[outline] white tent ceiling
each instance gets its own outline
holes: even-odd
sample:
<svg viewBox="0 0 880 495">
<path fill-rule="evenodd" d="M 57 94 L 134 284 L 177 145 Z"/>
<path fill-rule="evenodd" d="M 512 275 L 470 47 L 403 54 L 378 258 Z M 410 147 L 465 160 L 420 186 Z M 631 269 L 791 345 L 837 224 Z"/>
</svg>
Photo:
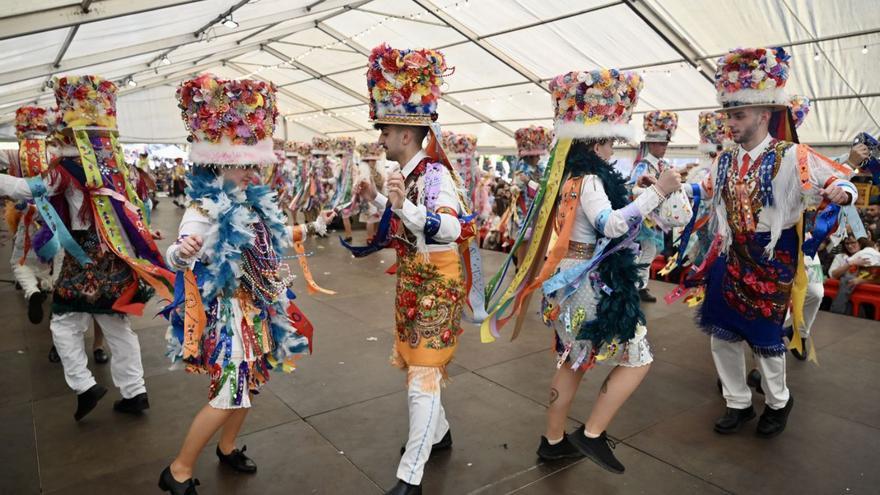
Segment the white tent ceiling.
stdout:
<svg viewBox="0 0 880 495">
<path fill-rule="evenodd" d="M 186 136 L 173 95 L 178 82 L 206 70 L 228 78 L 259 77 L 278 84 L 280 110 L 285 117 L 275 135 L 304 140 L 314 135 L 350 135 L 361 141 L 376 139 L 367 119 L 365 72 L 367 54 L 372 47 L 385 41 L 393 46 L 441 48 L 454 70 L 438 111 L 445 129 L 476 134 L 480 148 L 511 149 L 515 128 L 532 124 L 551 125 L 552 110 L 546 82 L 556 74 L 575 69 L 614 67 L 642 71 L 646 82 L 633 123 L 640 127 L 643 112 L 654 109 L 678 109 L 681 127 L 672 144 L 690 146 L 697 144 L 696 115 L 716 105 L 711 80 L 716 57 L 735 46 L 784 45 L 792 54 L 792 75 L 788 92 L 813 98 L 813 111 L 799 131 L 803 143 L 846 143 L 858 132 L 880 130 L 880 79 L 870 75 L 880 63 L 880 12 L 874 0 L 623 0 L 198 0 L 30 0 L 6 5 L 0 15 L 0 126 L 0 136 L 10 138 L 13 110 L 23 104 L 53 105 L 46 83 L 53 75 L 95 73 L 120 83 L 119 122 L 122 139 L 132 142 L 183 142 Z M 230 14 L 238 26 L 232 29 L 221 22 Z M 124 84 L 129 77 L 138 85 Z"/>
</svg>

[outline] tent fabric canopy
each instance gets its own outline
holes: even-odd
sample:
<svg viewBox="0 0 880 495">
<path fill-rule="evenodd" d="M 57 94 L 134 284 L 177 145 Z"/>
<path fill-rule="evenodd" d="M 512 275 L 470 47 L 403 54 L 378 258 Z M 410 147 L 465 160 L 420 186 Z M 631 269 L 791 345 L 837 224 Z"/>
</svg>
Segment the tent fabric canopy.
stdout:
<svg viewBox="0 0 880 495">
<path fill-rule="evenodd" d="M 0 138 L 12 139 L 11 121 L 16 107 L 27 104 L 53 105 L 49 82 L 54 75 L 95 73 L 120 84 L 118 111 L 121 138 L 127 142 L 182 143 L 187 139 L 174 94 L 179 82 L 205 71 L 227 78 L 264 78 L 279 86 L 278 101 L 283 118 L 275 135 L 301 141 L 317 135 L 349 135 L 362 142 L 377 138 L 368 120 L 365 74 L 368 50 L 384 41 L 397 47 L 440 48 L 455 71 L 447 82 L 438 112 L 444 129 L 475 134 L 481 149 L 511 150 L 515 129 L 532 124 L 551 125 L 552 109 L 546 82 L 561 72 L 609 67 L 641 71 L 646 83 L 632 123 L 641 130 L 641 115 L 655 109 L 679 111 L 680 125 L 672 145 L 696 146 L 698 112 L 717 107 L 712 79 L 716 57 L 736 46 L 784 46 L 792 55 L 792 75 L 786 90 L 813 99 L 812 112 L 798 132 L 803 143 L 846 144 L 860 131 L 878 134 L 880 111 L 880 80 L 870 75 L 880 63 L 880 12 L 871 0 L 755 0 L 694 2 L 683 0 L 362 0 L 31 0 L 17 3 L 0 13 L 0 53 L 5 53 L 0 72 Z"/>
</svg>

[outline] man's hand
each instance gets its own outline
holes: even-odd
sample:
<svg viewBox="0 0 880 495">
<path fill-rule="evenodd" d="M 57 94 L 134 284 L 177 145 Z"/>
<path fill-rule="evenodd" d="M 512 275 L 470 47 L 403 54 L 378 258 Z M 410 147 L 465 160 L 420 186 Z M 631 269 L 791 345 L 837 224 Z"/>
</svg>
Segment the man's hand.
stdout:
<svg viewBox="0 0 880 495">
<path fill-rule="evenodd" d="M 179 243 L 178 253 L 181 258 L 190 259 L 196 256 L 202 247 L 203 243 L 201 236 L 197 235 L 193 235 L 185 237 L 178 241 Z"/>
<path fill-rule="evenodd" d="M 335 210 L 326 210 L 322 212 L 321 211 L 320 216 L 323 220 L 325 224 L 329 224 L 335 218 L 337 214 Z"/>
<path fill-rule="evenodd" d="M 151 232 L 153 239 L 160 240 L 164 239 L 164 234 L 159 230 L 157 229 Z"/>
<path fill-rule="evenodd" d="M 867 146 L 863 143 L 859 143 L 851 148 L 847 161 L 853 168 L 859 167 L 863 162 L 869 158 L 870 152 Z"/>
<path fill-rule="evenodd" d="M 830 202 L 840 205 L 847 205 L 851 203 L 852 199 L 851 194 L 839 186 L 832 185 L 821 190 L 820 194 Z"/>
<path fill-rule="evenodd" d="M 362 199 L 372 202 L 376 198 L 377 194 L 377 190 L 375 186 L 371 181 L 363 180 L 358 183 L 357 187 L 356 192 Z"/>
<path fill-rule="evenodd" d="M 651 175 L 645 174 L 640 176 L 637 180 L 637 186 L 641 188 L 647 188 L 656 183 L 657 179 Z"/>
<path fill-rule="evenodd" d="M 386 184 L 390 201 L 394 209 L 402 208 L 405 198 L 405 181 L 403 175 L 399 173 L 396 173 L 389 178 Z"/>
<path fill-rule="evenodd" d="M 679 173 L 672 168 L 668 168 L 663 171 L 657 181 L 656 186 L 663 192 L 665 196 L 668 196 L 681 187 L 681 177 Z"/>
</svg>

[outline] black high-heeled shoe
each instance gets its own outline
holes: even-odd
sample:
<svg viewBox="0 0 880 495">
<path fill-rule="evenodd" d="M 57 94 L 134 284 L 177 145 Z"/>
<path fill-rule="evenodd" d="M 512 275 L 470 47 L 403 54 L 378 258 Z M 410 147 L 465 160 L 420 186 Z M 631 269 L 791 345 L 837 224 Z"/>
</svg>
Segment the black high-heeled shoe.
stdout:
<svg viewBox="0 0 880 495">
<path fill-rule="evenodd" d="M 181 483 L 175 480 L 172 474 L 169 466 L 162 471 L 158 484 L 160 489 L 173 495 L 198 495 L 196 488 L 200 484 L 198 479 L 190 478 Z"/>
</svg>

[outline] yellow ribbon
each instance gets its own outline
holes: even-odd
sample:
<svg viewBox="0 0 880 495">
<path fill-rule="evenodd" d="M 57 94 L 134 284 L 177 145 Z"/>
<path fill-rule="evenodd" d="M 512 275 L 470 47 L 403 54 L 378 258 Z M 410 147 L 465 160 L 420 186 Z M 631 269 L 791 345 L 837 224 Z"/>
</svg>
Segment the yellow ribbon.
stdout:
<svg viewBox="0 0 880 495">
<path fill-rule="evenodd" d="M 491 328 L 493 322 L 497 322 L 499 329 L 507 320 L 497 321 L 500 313 L 508 307 L 522 287 L 527 274 L 535 272 L 531 269 L 539 254 L 542 260 L 545 253 L 539 251 L 544 243 L 534 241 L 544 239 L 546 229 L 556 202 L 564 171 L 566 158 L 572 143 L 572 139 L 560 139 L 556 145 L 553 163 L 549 165 L 550 169 L 544 198 L 532 236 L 533 242 L 529 243 L 529 247 L 525 258 L 518 268 L 513 280 L 500 300 L 490 308 L 489 316 L 481 325 L 481 342 L 490 343 L 495 341 Z"/>
<path fill-rule="evenodd" d="M 805 262 L 805 256 L 800 247 L 797 252 L 798 260 L 795 275 L 791 293 L 791 316 L 793 333 L 788 346 L 789 349 L 795 349 L 801 353 L 804 352 L 801 335 L 801 330 L 805 324 L 803 313 L 808 283 L 808 279 Z M 798 247 L 802 246 L 804 238 L 804 224 L 802 218 L 796 226 L 798 237 Z M 814 363 L 818 364 L 815 348 L 812 344 L 812 336 L 810 340 L 808 359 Z"/>
</svg>

